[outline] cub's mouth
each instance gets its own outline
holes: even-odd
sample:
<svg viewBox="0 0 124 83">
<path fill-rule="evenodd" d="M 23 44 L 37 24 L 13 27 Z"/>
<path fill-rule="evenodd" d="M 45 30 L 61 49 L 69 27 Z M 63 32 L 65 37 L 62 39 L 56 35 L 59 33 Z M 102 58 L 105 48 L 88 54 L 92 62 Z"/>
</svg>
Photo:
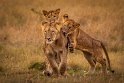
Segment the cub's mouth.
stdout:
<svg viewBox="0 0 124 83">
<path fill-rule="evenodd" d="M 50 20 L 50 23 L 54 23 L 56 21 L 54 20 Z"/>
<path fill-rule="evenodd" d="M 52 44 L 54 41 L 51 39 L 46 39 L 46 43 L 48 44 Z"/>
</svg>

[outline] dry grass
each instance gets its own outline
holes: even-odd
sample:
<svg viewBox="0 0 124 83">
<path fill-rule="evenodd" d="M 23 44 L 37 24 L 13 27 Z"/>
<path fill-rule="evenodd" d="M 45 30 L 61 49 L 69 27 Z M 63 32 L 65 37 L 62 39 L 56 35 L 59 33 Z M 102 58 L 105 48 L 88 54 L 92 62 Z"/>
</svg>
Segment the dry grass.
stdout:
<svg viewBox="0 0 124 83">
<path fill-rule="evenodd" d="M 96 82 L 100 82 L 102 79 L 102 82 L 117 83 L 118 80 L 121 83 L 122 79 L 121 75 L 107 76 L 109 77 L 104 79 L 102 78 L 97 78 L 100 76 L 90 76 L 85 78 L 83 77 L 79 78 L 83 75 L 83 71 L 88 69 L 89 66 L 83 55 L 80 51 L 77 51 L 73 54 L 70 53 L 68 56 L 68 67 L 73 70 L 68 72 L 73 75 L 74 73 L 74 77 L 71 77 L 67 79 L 65 78 L 55 79 L 42 77 L 42 76 L 38 77 L 40 72 L 39 71 L 31 72 L 28 74 L 30 65 L 38 62 L 40 63 L 44 62 L 44 55 L 42 49 L 43 38 L 42 34 L 41 21 L 45 19 L 44 18 L 43 15 L 39 16 L 33 13 L 33 12 L 29 9 L 34 8 L 38 11 L 42 11 L 44 9 L 49 10 L 59 8 L 61 9 L 61 15 L 65 13 L 69 14 L 70 18 L 74 19 L 81 24 L 81 29 L 83 30 L 93 37 L 100 40 L 104 42 L 109 51 L 109 55 L 111 60 L 112 66 L 115 70 L 117 75 L 118 74 L 124 74 L 124 69 L 123 65 L 124 61 L 124 38 L 123 34 L 124 30 L 124 1 L 122 0 L 101 0 L 103 1 L 95 0 L 51 0 L 53 1 L 45 0 L 0 0 L 0 58 L 0 73 L 1 71 L 0 79 L 0 83 L 8 83 L 9 80 L 12 83 L 22 82 L 25 83 L 31 73 L 32 76 L 30 80 L 39 83 L 42 78 L 42 82 L 56 82 L 56 83 L 60 82 L 64 83 L 65 82 L 81 82 L 90 83 L 92 82 L 87 80 L 94 80 L 94 83 Z M 21 72 L 27 72 L 23 74 L 12 74 L 14 73 L 18 73 Z M 99 69 L 99 65 L 98 63 L 97 69 Z M 112 80 L 112 82 L 108 81 Z"/>
<path fill-rule="evenodd" d="M 88 76 L 84 77 L 82 76 L 77 76 L 65 78 L 60 77 L 62 78 L 53 78 L 43 77 L 39 75 L 41 74 L 36 74 L 36 73 L 34 74 L 22 74 L 8 75 L 9 76 L 3 75 L 0 79 L 1 83 L 9 83 L 7 82 L 12 83 L 83 83 L 81 82 L 86 83 L 101 83 L 99 82 L 106 83 L 123 83 L 124 80 L 123 77 L 124 79 L 123 75 L 113 75 L 115 76 L 110 75 L 106 76 L 107 77 L 96 75 L 92 76 Z"/>
<path fill-rule="evenodd" d="M 124 52 L 117 52 L 119 53 L 115 52 L 109 52 L 109 55 L 112 67 L 116 72 L 117 73 L 124 73 L 124 69 L 123 65 L 124 61 L 123 58 L 124 60 L 124 55 L 123 57 L 124 53 Z M 84 70 L 88 70 L 89 66 L 90 66 L 86 60 L 83 55 L 83 53 L 80 53 L 80 52 L 76 54 L 70 54 L 68 58 L 68 62 L 69 66 L 74 67 L 75 67 L 75 66 L 80 68 Z M 96 69 L 100 67 L 101 67 L 100 64 L 97 64 Z"/>
</svg>

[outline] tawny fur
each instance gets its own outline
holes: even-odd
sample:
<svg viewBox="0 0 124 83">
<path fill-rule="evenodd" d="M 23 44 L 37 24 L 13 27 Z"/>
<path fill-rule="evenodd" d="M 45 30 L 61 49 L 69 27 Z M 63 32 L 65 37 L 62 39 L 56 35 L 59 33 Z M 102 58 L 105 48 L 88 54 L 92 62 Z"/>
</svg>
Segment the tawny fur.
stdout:
<svg viewBox="0 0 124 83">
<path fill-rule="evenodd" d="M 45 40 L 44 47 L 43 49 L 46 56 L 49 62 L 50 63 L 46 65 L 50 65 L 51 69 L 52 67 L 53 74 L 58 76 L 60 75 L 64 75 L 65 71 L 66 71 L 67 59 L 67 44 L 68 46 L 67 42 L 67 38 L 62 34 L 61 29 L 60 32 L 57 28 L 56 24 L 54 25 L 53 23 L 52 25 L 48 23 L 47 22 L 45 26 L 44 24 L 45 28 L 44 34 L 45 36 Z M 49 44 L 47 41 L 49 40 L 49 39 L 53 42 Z M 54 30 L 54 34 L 52 34 L 53 32 Z"/>
<path fill-rule="evenodd" d="M 63 19 L 65 19 L 63 23 L 62 30 L 67 36 L 69 38 L 69 42 L 72 43 L 73 43 L 74 48 L 80 50 L 84 53 L 84 55 L 91 67 L 89 71 L 89 73 L 93 73 L 95 69 L 96 62 L 100 63 L 102 65 L 102 69 L 103 73 L 106 73 L 106 61 L 103 57 L 102 51 L 104 51 L 105 54 L 107 59 L 108 65 L 108 69 L 112 72 L 114 71 L 111 68 L 109 57 L 105 47 L 102 42 L 93 38 L 87 34 L 82 30 L 79 28 L 80 24 L 79 24 L 74 21 L 70 19 L 69 20 L 67 16 L 65 17 L 64 15 Z"/>
</svg>

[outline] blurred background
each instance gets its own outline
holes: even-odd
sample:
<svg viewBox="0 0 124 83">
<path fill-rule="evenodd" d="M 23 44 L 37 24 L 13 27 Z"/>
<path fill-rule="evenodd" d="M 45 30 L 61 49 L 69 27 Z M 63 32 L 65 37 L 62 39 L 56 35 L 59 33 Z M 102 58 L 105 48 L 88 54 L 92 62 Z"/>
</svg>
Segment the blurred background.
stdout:
<svg viewBox="0 0 124 83">
<path fill-rule="evenodd" d="M 110 59 L 112 64 L 112 66 L 117 72 L 124 73 L 124 69 L 123 65 L 124 61 L 124 0 L 0 0 L 0 72 L 19 72 L 28 71 L 30 66 L 35 63 L 40 63 L 44 62 L 44 55 L 42 49 L 43 38 L 42 33 L 42 28 L 41 23 L 44 19 L 43 15 L 40 16 L 32 12 L 31 9 L 32 8 L 42 13 L 42 10 L 54 10 L 58 8 L 62 9 L 61 10 L 60 15 L 61 16 L 66 13 L 67 14 L 73 19 L 81 24 L 80 28 L 90 35 L 90 36 L 103 42 L 107 48 L 109 52 Z M 68 57 L 68 63 L 71 67 L 75 68 L 88 69 L 88 64 L 83 55 L 80 51 L 75 51 L 75 53 L 73 54 L 69 53 Z M 76 58 L 78 61 L 74 62 Z"/>
</svg>

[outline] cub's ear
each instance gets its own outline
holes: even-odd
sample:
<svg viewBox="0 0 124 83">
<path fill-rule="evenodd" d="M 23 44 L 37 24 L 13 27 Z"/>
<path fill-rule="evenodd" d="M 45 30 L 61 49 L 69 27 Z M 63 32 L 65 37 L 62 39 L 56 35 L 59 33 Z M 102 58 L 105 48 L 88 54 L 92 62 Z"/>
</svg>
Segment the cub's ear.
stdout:
<svg viewBox="0 0 124 83">
<path fill-rule="evenodd" d="M 47 16 L 48 14 L 49 13 L 45 10 L 42 11 L 44 16 Z"/>
<path fill-rule="evenodd" d="M 59 8 L 55 10 L 58 15 L 60 12 L 60 8 Z"/>
<path fill-rule="evenodd" d="M 76 28 L 77 28 L 81 25 L 79 23 L 75 23 L 74 26 Z"/>
<path fill-rule="evenodd" d="M 65 18 L 69 18 L 68 14 L 64 14 L 63 16 L 64 20 Z"/>
</svg>

